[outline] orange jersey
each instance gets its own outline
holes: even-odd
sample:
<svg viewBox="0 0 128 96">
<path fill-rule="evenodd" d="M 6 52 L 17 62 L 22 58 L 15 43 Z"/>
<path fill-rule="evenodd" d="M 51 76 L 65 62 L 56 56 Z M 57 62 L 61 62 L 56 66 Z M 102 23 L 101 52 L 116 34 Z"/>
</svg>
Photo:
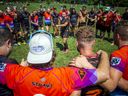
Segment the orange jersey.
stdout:
<svg viewBox="0 0 128 96">
<path fill-rule="evenodd" d="M 81 69 L 73 67 L 52 68 L 46 70 L 42 69 L 37 69 L 29 67 L 23 67 L 19 65 L 7 64 L 1 64 L 0 67 L 0 83 L 5 84 L 14 91 L 14 96 L 36 96 L 36 94 L 43 94 L 39 96 L 68 96 L 73 92 L 71 91 L 77 90 L 82 88 L 96 83 L 97 79 L 96 73 L 96 69 Z"/>
<path fill-rule="evenodd" d="M 51 14 L 47 12 L 44 13 L 45 20 L 51 20 Z"/>
<path fill-rule="evenodd" d="M 123 78 L 127 80 L 128 80 L 128 45 L 124 45 L 126 46 L 122 46 L 119 50 L 114 51 L 111 55 L 111 66 L 116 69 L 122 72 L 123 74 Z"/>
</svg>

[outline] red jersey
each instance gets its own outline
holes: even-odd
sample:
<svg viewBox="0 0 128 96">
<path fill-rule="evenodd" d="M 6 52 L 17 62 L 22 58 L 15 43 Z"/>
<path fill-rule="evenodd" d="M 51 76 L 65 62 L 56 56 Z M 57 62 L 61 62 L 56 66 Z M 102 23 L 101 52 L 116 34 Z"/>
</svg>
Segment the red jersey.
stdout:
<svg viewBox="0 0 128 96">
<path fill-rule="evenodd" d="M 104 22 L 103 24 L 103 19 L 102 15 L 103 17 L 103 12 L 101 12 L 97 14 L 97 22 L 98 24 L 102 24 L 103 26 Z"/>
<path fill-rule="evenodd" d="M 6 24 L 5 15 L 3 14 L 0 18 L 0 28 L 6 28 Z"/>
<path fill-rule="evenodd" d="M 38 16 L 36 15 L 31 17 L 32 22 L 37 23 L 38 23 Z"/>
<path fill-rule="evenodd" d="M 126 46 L 122 46 L 119 50 L 114 51 L 111 55 L 111 59 L 110 57 L 111 61 L 111 66 L 116 69 L 122 72 L 123 74 L 123 78 L 127 80 L 128 80 L 128 45 L 124 45 Z"/>
<path fill-rule="evenodd" d="M 109 12 L 103 16 L 106 18 L 105 22 L 105 26 L 111 26 L 114 15 L 113 12 L 109 11 L 111 12 Z"/>
<path fill-rule="evenodd" d="M 114 23 L 117 24 L 118 24 L 118 23 L 121 19 L 121 15 L 117 14 L 115 14 L 114 19 Z"/>
<path fill-rule="evenodd" d="M 8 15 L 6 15 L 5 18 L 6 23 L 8 23 L 12 29 L 14 26 L 14 24 L 13 19 L 14 21 L 13 17 L 12 17 Z"/>
<path fill-rule="evenodd" d="M 11 89 L 13 89 L 14 95 L 15 96 L 36 96 L 36 94 L 42 94 L 39 96 L 68 96 L 75 90 L 81 89 L 82 88 L 96 83 L 97 79 L 96 73 L 96 69 L 81 69 L 74 67 L 69 67 L 55 68 L 51 68 L 46 70 L 42 69 L 36 69 L 29 67 L 23 67 L 19 65 L 7 64 L 0 64 L 0 83 L 5 84 Z"/>
</svg>

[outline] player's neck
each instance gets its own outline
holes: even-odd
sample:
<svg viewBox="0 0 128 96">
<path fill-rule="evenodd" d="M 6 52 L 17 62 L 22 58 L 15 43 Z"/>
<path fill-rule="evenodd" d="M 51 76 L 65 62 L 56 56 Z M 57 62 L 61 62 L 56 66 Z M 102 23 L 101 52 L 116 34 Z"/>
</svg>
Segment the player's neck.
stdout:
<svg viewBox="0 0 128 96">
<path fill-rule="evenodd" d="M 31 68 L 32 67 L 36 69 L 38 69 L 45 70 L 46 68 L 46 70 L 49 69 L 53 68 L 54 67 L 50 66 L 50 64 L 31 64 Z"/>
<path fill-rule="evenodd" d="M 125 45 L 128 45 L 128 41 L 121 41 L 120 45 L 119 43 L 119 48 Z"/>
<path fill-rule="evenodd" d="M 6 56 L 7 52 L 4 50 L 7 48 L 3 47 L 0 47 L 0 55 L 5 56 Z"/>
<path fill-rule="evenodd" d="M 90 56 L 88 57 L 92 56 L 95 56 L 96 54 L 97 53 L 93 52 L 93 47 L 89 46 L 91 47 L 86 47 L 80 50 L 80 54 L 85 56 L 87 57 Z"/>
</svg>

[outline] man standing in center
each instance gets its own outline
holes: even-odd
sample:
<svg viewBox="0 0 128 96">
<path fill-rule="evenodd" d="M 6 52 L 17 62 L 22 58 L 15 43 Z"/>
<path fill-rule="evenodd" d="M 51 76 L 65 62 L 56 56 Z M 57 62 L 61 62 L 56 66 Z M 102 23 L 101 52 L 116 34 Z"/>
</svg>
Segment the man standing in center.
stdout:
<svg viewBox="0 0 128 96">
<path fill-rule="evenodd" d="M 62 14 L 62 18 L 61 16 L 60 19 L 61 24 L 60 25 L 56 25 L 56 26 L 61 28 L 61 36 L 63 39 L 63 47 L 64 45 L 63 50 L 66 54 L 68 51 L 68 43 L 67 42 L 69 34 L 69 26 L 70 22 L 69 18 L 66 14 L 66 12 L 63 12 Z"/>
</svg>

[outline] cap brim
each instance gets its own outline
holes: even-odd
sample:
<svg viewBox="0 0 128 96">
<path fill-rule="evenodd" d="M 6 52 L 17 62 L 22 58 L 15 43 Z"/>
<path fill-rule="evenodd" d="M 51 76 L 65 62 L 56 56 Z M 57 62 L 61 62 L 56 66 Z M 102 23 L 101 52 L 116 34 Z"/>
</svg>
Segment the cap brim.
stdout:
<svg viewBox="0 0 128 96">
<path fill-rule="evenodd" d="M 37 54 L 39 55 L 32 54 L 34 53 L 29 52 L 27 58 L 27 62 L 33 64 L 39 64 L 46 63 L 50 62 L 50 61 L 52 58 L 53 51 L 50 52 L 46 54 L 41 55 Z"/>
</svg>

